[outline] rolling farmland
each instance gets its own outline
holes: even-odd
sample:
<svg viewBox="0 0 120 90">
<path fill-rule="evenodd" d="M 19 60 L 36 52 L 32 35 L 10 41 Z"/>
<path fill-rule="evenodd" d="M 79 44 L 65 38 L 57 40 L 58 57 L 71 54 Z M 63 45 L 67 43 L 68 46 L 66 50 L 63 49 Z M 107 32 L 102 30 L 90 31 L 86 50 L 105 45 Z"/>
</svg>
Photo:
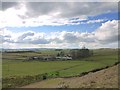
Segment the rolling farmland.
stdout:
<svg viewBox="0 0 120 90">
<path fill-rule="evenodd" d="M 81 59 L 79 60 L 74 60 L 56 61 L 24 61 L 30 56 L 38 56 L 44 54 L 50 54 L 55 55 L 60 51 L 51 50 L 47 51 L 47 50 L 42 52 L 42 51 L 35 52 L 31 52 L 17 53 L 18 52 L 10 53 L 3 53 L 3 61 L 2 59 L 3 67 L 2 65 L 3 71 L 3 79 L 8 79 L 12 77 L 19 77 L 32 76 L 34 77 L 36 75 L 43 74 L 47 73 L 48 76 L 57 77 L 66 77 L 80 75 L 81 73 L 90 71 L 94 69 L 100 68 L 112 65 L 119 60 L 118 59 L 117 49 L 97 49 L 99 50 L 94 50 L 94 55 L 90 57 Z M 57 76 L 54 74 L 57 72 L 59 72 L 59 75 Z M 2 85 L 5 87 L 8 85 Z M 3 84 L 5 84 L 4 82 Z M 29 84 L 28 82 L 27 84 Z M 66 51 L 67 53 L 67 50 Z"/>
</svg>

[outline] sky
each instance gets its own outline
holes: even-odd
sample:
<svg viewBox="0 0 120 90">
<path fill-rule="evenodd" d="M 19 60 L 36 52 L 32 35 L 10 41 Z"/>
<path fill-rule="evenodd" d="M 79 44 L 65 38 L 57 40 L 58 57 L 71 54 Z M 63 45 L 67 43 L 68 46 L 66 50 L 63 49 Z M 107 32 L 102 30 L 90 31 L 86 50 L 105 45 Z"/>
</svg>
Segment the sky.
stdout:
<svg viewBox="0 0 120 90">
<path fill-rule="evenodd" d="M 10 49 L 31 48 L 81 48 L 84 46 L 91 49 L 98 48 L 117 48 L 118 46 L 118 12 L 119 14 L 118 7 L 118 2 L 73 2 L 75 1 L 69 2 L 32 2 L 20 1 L 18 2 L 1 2 L 0 19 L 0 33 L 1 43 L 0 47 Z"/>
</svg>

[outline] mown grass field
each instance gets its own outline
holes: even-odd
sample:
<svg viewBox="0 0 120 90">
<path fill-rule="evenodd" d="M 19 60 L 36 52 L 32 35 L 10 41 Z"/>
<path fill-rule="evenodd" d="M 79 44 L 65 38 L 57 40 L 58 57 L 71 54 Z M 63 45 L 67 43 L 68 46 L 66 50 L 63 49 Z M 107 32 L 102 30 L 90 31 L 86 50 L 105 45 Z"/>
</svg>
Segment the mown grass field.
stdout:
<svg viewBox="0 0 120 90">
<path fill-rule="evenodd" d="M 59 61 L 30 61 L 22 62 L 27 59 L 28 59 L 29 56 L 38 56 L 40 55 L 51 54 L 53 55 L 59 52 L 54 50 L 36 52 L 32 52 L 16 53 L 3 53 L 2 68 L 2 76 L 3 78 L 7 78 L 19 76 L 21 77 L 24 76 L 33 76 L 35 75 L 47 73 L 47 74 L 51 75 L 55 73 L 57 70 L 59 73 L 59 77 L 63 77 L 72 76 L 80 75 L 80 73 L 90 71 L 94 69 L 100 68 L 112 65 L 116 62 L 118 61 L 118 50 L 116 49 L 97 49 L 99 50 L 94 50 L 94 55 L 88 58 L 84 58 L 79 60 L 75 60 Z M 66 51 L 67 53 L 67 50 Z"/>
</svg>

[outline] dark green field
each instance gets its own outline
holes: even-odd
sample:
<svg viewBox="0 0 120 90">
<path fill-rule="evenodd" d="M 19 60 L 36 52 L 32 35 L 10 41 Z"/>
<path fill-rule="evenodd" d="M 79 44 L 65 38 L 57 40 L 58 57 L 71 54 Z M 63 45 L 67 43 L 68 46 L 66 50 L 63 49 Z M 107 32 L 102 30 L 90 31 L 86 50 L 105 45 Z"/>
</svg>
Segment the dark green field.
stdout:
<svg viewBox="0 0 120 90">
<path fill-rule="evenodd" d="M 26 60 L 27 60 L 29 56 L 37 56 L 47 54 L 57 55 L 55 54 L 59 52 L 60 51 L 50 50 L 43 51 L 37 52 L 32 52 L 16 53 L 18 52 L 10 53 L 3 53 L 3 58 L 2 63 L 3 63 L 2 67 L 3 73 L 3 78 L 6 78 L 20 76 L 26 76 L 28 75 L 33 76 L 35 75 L 47 73 L 47 74 L 51 75 L 57 71 L 59 72 L 59 77 L 72 76 L 79 75 L 80 73 L 89 71 L 94 69 L 101 68 L 107 66 L 113 65 L 114 63 L 118 61 L 118 50 L 116 49 L 95 49 L 97 50 L 93 50 L 94 55 L 88 58 L 84 58 L 79 60 L 75 60 L 57 61 L 25 61 Z M 68 50 L 64 51 L 67 52 L 67 51 Z"/>
</svg>

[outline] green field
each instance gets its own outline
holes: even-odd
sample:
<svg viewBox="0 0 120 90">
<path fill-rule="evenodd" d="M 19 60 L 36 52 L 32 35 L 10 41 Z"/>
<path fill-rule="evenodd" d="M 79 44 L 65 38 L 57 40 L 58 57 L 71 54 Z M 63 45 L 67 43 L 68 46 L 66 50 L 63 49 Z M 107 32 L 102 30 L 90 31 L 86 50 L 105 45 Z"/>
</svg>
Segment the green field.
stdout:
<svg viewBox="0 0 120 90">
<path fill-rule="evenodd" d="M 88 58 L 84 58 L 79 60 L 75 60 L 59 61 L 30 61 L 22 62 L 25 60 L 30 56 L 38 56 L 42 54 L 55 54 L 59 51 L 50 50 L 52 51 L 47 51 L 47 50 L 40 53 L 39 52 L 35 52 L 17 53 L 3 53 L 3 57 L 2 64 L 3 62 L 2 69 L 3 78 L 8 78 L 14 76 L 25 76 L 29 75 L 32 76 L 40 74 L 42 74 L 46 73 L 51 74 L 57 71 L 59 72 L 59 76 L 61 77 L 70 76 L 79 75 L 80 73 L 89 71 L 94 69 L 103 67 L 112 65 L 116 62 L 118 61 L 118 50 L 116 49 L 97 49 L 99 50 L 94 50 L 94 55 Z"/>
<path fill-rule="evenodd" d="M 111 65 L 118 61 L 118 59 L 117 50 L 113 49 L 109 50 L 105 49 L 106 50 L 94 50 L 94 56 L 87 58 L 82 59 L 80 60 L 58 61 L 49 61 L 47 62 L 39 61 L 23 62 L 22 60 L 27 59 L 25 56 L 29 56 L 31 55 L 36 56 L 40 54 L 38 53 L 33 52 L 27 53 L 7 53 L 3 54 L 3 58 L 6 58 L 4 59 L 3 60 L 3 78 L 6 77 L 13 76 L 17 76 L 15 75 L 20 76 L 31 75 L 35 75 L 45 73 L 50 73 L 58 70 L 59 71 L 60 69 L 60 74 L 61 76 L 72 75 L 78 74 L 82 72 L 91 70 L 91 69 L 103 67 L 109 65 Z M 50 54 L 50 51 L 44 51 L 41 53 Z M 51 50 L 52 54 L 56 52 Z M 68 68 L 70 69 L 65 70 L 63 70 L 67 68 Z M 16 60 L 19 59 L 20 59 L 20 60 Z M 71 68 L 68 67 L 73 67 Z M 7 59 L 8 57 L 8 61 Z M 14 58 L 16 59 L 13 59 Z"/>
</svg>

